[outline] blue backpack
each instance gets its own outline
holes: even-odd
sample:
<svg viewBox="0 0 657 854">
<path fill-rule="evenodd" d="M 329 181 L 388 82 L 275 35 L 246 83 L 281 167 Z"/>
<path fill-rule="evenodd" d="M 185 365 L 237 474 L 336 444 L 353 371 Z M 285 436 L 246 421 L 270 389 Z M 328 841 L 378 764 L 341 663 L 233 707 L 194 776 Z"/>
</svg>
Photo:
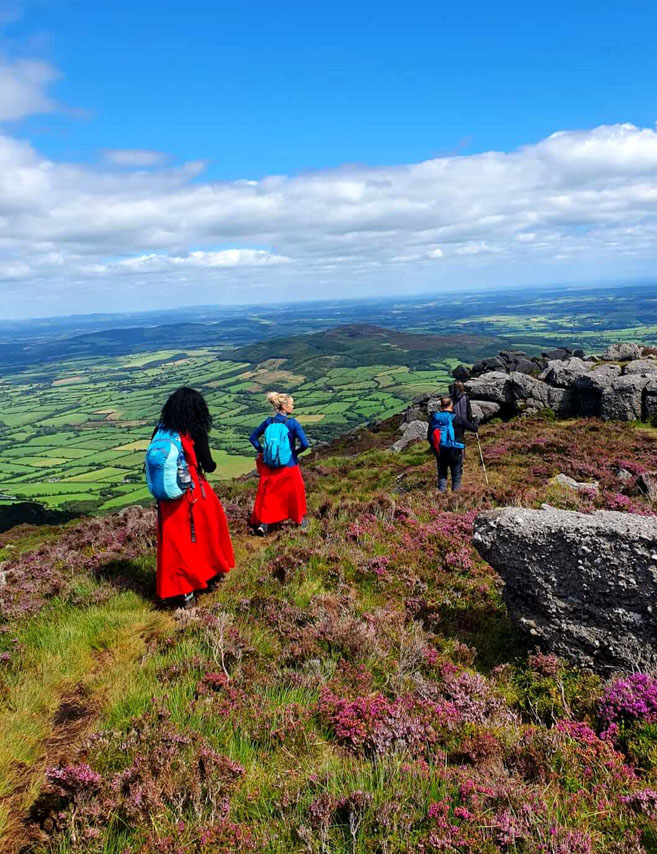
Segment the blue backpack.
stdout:
<svg viewBox="0 0 657 854">
<path fill-rule="evenodd" d="M 272 421 L 265 430 L 263 440 L 263 461 L 268 467 L 277 468 L 284 467 L 288 465 L 292 458 L 292 449 L 290 439 L 290 432 L 285 422 L 276 421 Z"/>
<path fill-rule="evenodd" d="M 147 487 L 156 500 L 174 500 L 181 497 L 193 485 L 184 453 L 180 436 L 178 433 L 158 428 L 151 441 L 146 451 L 145 460 L 145 471 Z"/>
<path fill-rule="evenodd" d="M 453 424 L 454 414 L 446 411 L 440 411 L 432 413 L 431 420 L 431 424 L 430 441 L 433 449 L 438 453 L 443 449 L 465 449 L 465 444 L 456 441 Z"/>
</svg>

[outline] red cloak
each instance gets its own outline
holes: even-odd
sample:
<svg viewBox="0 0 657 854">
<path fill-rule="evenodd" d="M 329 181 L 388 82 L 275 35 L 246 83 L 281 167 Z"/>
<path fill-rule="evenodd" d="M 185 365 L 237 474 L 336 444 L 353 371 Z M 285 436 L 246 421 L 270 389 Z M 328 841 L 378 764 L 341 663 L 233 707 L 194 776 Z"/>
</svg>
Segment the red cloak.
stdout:
<svg viewBox="0 0 657 854">
<path fill-rule="evenodd" d="M 189 467 L 194 487 L 176 500 L 159 502 L 156 592 L 161 599 L 182 595 L 205 588 L 209 580 L 220 573 L 227 573 L 235 564 L 233 550 L 226 517 L 220 502 L 213 489 L 199 470 L 193 440 L 185 434 L 181 437 L 186 460 Z"/>
<path fill-rule="evenodd" d="M 257 468 L 260 475 L 260 480 L 252 515 L 252 524 L 273 524 L 290 519 L 300 525 L 307 512 L 304 482 L 298 465 L 273 468 L 266 466 L 259 455 L 257 461 Z"/>
</svg>

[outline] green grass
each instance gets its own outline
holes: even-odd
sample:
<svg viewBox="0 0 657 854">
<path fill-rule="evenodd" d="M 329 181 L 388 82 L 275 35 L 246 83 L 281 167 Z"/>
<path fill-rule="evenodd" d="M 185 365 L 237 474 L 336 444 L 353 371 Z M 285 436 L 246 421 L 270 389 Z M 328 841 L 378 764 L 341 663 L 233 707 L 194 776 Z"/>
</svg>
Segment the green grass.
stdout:
<svg viewBox="0 0 657 854">
<path fill-rule="evenodd" d="M 85 705 L 91 717 L 123 689 L 116 677 L 143 653 L 146 637 L 166 622 L 163 616 L 152 611 L 148 604 L 132 593 L 118 593 L 102 605 L 84 609 L 54 602 L 46 612 L 22 625 L 15 636 L 22 649 L 20 669 L 14 670 L 4 681 L 4 694 L 0 707 L 3 723 L 0 733 L 0 800 L 9 796 L 20 780 L 22 808 L 30 804 L 42 784 L 43 743 L 54 733 L 53 719 L 63 700 L 67 698 Z M 0 839 L 11 832 L 7 801 L 0 808 Z"/>
</svg>

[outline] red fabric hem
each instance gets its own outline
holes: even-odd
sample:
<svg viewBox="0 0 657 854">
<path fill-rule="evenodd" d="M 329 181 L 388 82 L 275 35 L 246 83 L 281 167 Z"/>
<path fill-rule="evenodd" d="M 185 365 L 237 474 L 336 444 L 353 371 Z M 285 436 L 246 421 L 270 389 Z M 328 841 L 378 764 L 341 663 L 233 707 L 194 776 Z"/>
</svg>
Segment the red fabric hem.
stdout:
<svg viewBox="0 0 657 854">
<path fill-rule="evenodd" d="M 307 512 L 305 485 L 298 465 L 273 469 L 265 465 L 259 456 L 257 463 L 257 467 L 260 474 L 260 480 L 251 519 L 252 524 L 275 524 L 288 520 L 300 524 Z"/>
</svg>

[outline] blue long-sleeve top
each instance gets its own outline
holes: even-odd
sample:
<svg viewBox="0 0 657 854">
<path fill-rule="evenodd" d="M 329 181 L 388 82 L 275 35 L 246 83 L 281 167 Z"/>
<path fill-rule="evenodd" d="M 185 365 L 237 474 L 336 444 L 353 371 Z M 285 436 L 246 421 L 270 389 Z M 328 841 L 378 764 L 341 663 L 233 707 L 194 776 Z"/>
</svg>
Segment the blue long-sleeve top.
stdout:
<svg viewBox="0 0 657 854">
<path fill-rule="evenodd" d="M 308 440 L 300 423 L 294 418 L 285 416 L 278 412 L 275 416 L 270 416 L 263 421 L 253 432 L 248 439 L 257 452 L 262 453 L 263 448 L 259 440 L 269 425 L 274 422 L 285 423 L 288 429 L 290 442 L 292 453 L 292 457 L 290 461 L 287 465 L 291 467 L 298 464 L 298 455 L 310 447 Z"/>
</svg>

